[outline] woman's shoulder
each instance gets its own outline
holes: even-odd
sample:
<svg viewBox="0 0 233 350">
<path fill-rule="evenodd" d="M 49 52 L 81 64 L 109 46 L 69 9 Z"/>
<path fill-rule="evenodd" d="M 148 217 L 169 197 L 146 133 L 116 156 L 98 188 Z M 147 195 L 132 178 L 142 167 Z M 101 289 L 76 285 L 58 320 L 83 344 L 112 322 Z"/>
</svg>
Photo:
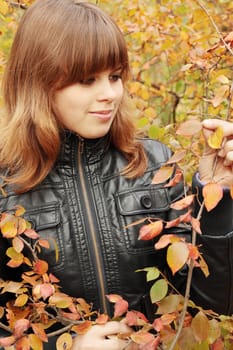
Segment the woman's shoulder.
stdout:
<svg viewBox="0 0 233 350">
<path fill-rule="evenodd" d="M 171 157 L 172 153 L 172 152 L 168 146 L 161 142 L 157 140 L 144 137 L 146 138 L 138 138 L 139 142 L 141 142 L 147 155 L 148 159 L 154 162 L 155 161 L 163 163 L 165 162 Z"/>
</svg>

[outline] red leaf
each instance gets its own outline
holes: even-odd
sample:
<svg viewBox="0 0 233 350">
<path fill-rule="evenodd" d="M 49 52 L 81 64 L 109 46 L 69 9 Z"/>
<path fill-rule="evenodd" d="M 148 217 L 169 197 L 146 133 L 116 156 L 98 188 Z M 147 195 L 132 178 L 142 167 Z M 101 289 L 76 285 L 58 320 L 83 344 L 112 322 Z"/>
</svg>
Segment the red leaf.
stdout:
<svg viewBox="0 0 233 350">
<path fill-rule="evenodd" d="M 46 261 L 38 259 L 35 263 L 34 266 L 34 272 L 40 274 L 38 275 L 42 275 L 48 271 L 48 263 Z"/>
<path fill-rule="evenodd" d="M 123 299 L 120 299 L 115 303 L 114 308 L 114 317 L 117 317 L 122 316 L 126 311 L 127 313 L 128 307 L 128 303 L 127 301 Z"/>
<path fill-rule="evenodd" d="M 26 330 L 28 330 L 28 329 L 30 325 L 30 323 L 28 319 L 20 319 L 16 321 L 14 327 L 14 336 L 17 338 L 21 337 Z"/>
<path fill-rule="evenodd" d="M 141 240 L 150 240 L 154 238 L 160 234 L 162 232 L 163 228 L 163 223 L 161 220 L 157 220 L 159 221 L 156 221 L 147 225 L 143 225 L 140 229 L 139 231 L 139 235 L 138 239 Z"/>
</svg>

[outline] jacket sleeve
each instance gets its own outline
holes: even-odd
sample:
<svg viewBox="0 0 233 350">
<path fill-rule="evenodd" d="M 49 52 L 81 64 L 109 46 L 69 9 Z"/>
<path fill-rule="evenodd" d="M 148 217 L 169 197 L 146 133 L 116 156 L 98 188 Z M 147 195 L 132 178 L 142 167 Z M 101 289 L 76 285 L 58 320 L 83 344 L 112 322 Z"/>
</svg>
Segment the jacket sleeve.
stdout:
<svg viewBox="0 0 233 350">
<path fill-rule="evenodd" d="M 223 197 L 217 206 L 211 211 L 204 210 L 201 217 L 201 228 L 202 234 L 197 234 L 197 245 L 201 253 L 209 268 L 209 276 L 206 277 L 200 268 L 194 268 L 193 272 L 190 299 L 194 301 L 196 305 L 202 306 L 205 309 L 210 309 L 220 314 L 229 315 L 233 314 L 233 201 L 227 188 L 224 188 L 224 193 Z M 202 191 L 202 185 L 198 178 L 197 174 L 194 175 L 192 188 L 194 194 L 197 194 L 197 198 L 192 216 L 196 217 L 199 210 L 199 203 L 203 202 Z M 186 267 L 175 276 L 173 281 L 176 287 L 182 292 L 185 290 L 187 271 Z"/>
</svg>

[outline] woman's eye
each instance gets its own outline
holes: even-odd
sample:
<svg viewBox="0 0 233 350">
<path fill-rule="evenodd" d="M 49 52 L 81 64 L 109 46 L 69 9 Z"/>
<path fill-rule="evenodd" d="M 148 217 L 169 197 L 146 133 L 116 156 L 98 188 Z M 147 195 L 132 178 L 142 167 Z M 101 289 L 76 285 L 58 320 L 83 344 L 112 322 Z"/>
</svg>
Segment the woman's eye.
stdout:
<svg viewBox="0 0 233 350">
<path fill-rule="evenodd" d="M 89 85 L 91 85 L 95 80 L 95 78 L 93 77 L 91 77 L 80 81 L 80 84 Z"/>
<path fill-rule="evenodd" d="M 117 80 L 122 79 L 122 75 L 120 73 L 118 74 L 113 74 L 110 76 L 110 80 L 116 82 L 114 81 L 119 81 Z"/>
</svg>

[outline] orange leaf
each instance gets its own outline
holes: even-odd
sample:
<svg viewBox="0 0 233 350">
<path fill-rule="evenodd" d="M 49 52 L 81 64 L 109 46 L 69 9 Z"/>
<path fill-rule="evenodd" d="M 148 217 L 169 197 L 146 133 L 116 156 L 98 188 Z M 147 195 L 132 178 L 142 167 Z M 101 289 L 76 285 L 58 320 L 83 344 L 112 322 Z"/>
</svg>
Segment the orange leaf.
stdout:
<svg viewBox="0 0 233 350">
<path fill-rule="evenodd" d="M 140 229 L 139 231 L 139 235 L 138 239 L 141 240 L 150 240 L 154 238 L 160 234 L 162 232 L 163 228 L 163 223 L 161 220 L 157 220 L 159 221 L 156 221 L 147 225 L 143 225 Z"/>
<path fill-rule="evenodd" d="M 48 263 L 46 261 L 38 259 L 34 264 L 34 272 L 40 274 L 38 275 L 42 275 L 48 271 Z"/>
<path fill-rule="evenodd" d="M 168 166 L 164 165 L 166 166 L 162 166 L 155 174 L 152 180 L 152 184 L 158 184 L 163 183 L 169 179 L 172 176 L 173 172 L 174 171 L 172 166 Z"/>
<path fill-rule="evenodd" d="M 207 316 L 201 311 L 199 311 L 195 316 L 192 321 L 191 326 L 192 329 L 196 338 L 199 342 L 201 342 L 207 339 L 209 332 L 209 322 Z"/>
<path fill-rule="evenodd" d="M 190 206 L 192 203 L 194 199 L 194 195 L 189 195 L 187 196 L 182 199 L 175 202 L 170 205 L 170 207 L 176 210 L 181 210 Z"/>
<path fill-rule="evenodd" d="M 155 244 L 155 248 L 157 249 L 161 249 L 164 248 L 172 242 L 176 241 L 180 241 L 180 238 L 178 236 L 171 234 L 165 234 L 167 235 L 162 235 L 158 242 Z"/>
<path fill-rule="evenodd" d="M 201 131 L 202 127 L 202 126 L 201 122 L 195 119 L 191 120 L 188 120 L 184 122 L 181 124 L 180 125 L 176 132 L 176 134 L 186 136 L 191 136 Z"/>
<path fill-rule="evenodd" d="M 16 205 L 15 217 L 16 216 L 22 216 L 25 212 L 25 208 L 20 205 Z"/>
<path fill-rule="evenodd" d="M 39 239 L 38 242 L 39 245 L 44 248 L 49 249 L 50 248 L 50 244 L 49 244 L 48 240 L 44 239 Z"/>
<path fill-rule="evenodd" d="M 197 233 L 202 234 L 200 226 L 200 220 L 199 220 L 196 218 L 192 217 L 191 219 L 191 223 L 193 228 Z"/>
<path fill-rule="evenodd" d="M 187 262 L 189 255 L 189 250 L 186 243 L 182 242 L 175 242 L 168 247 L 167 256 L 167 260 L 168 264 L 171 269 L 173 274 L 174 274 L 183 267 L 186 262 Z"/>
<path fill-rule="evenodd" d="M 39 238 L 39 234 L 37 233 L 36 232 L 36 231 L 30 228 L 31 229 L 26 229 L 24 232 L 24 234 L 28 237 L 32 239 L 36 239 Z"/>
<path fill-rule="evenodd" d="M 106 295 L 107 299 L 112 303 L 116 303 L 118 301 L 122 299 L 123 298 L 119 295 L 117 294 L 110 294 Z"/>
<path fill-rule="evenodd" d="M 30 347 L 29 338 L 25 336 L 23 337 L 18 340 L 17 341 L 15 347 L 16 350 L 30 350 Z"/>
<path fill-rule="evenodd" d="M 76 325 L 72 327 L 72 331 L 73 331 L 80 335 L 81 334 L 85 334 L 92 326 L 92 322 L 88 320 L 83 322 L 78 325 Z"/>
<path fill-rule="evenodd" d="M 223 190 L 222 186 L 216 183 L 208 183 L 203 187 L 202 192 L 204 199 L 205 206 L 208 212 L 215 208 L 223 196 Z"/>
<path fill-rule="evenodd" d="M 187 152 L 184 150 L 176 152 L 172 155 L 172 156 L 166 163 L 166 165 L 177 163 L 184 158 Z"/>
<path fill-rule="evenodd" d="M 70 350 L 72 347 L 73 341 L 72 337 L 70 333 L 62 333 L 64 334 L 60 335 L 56 342 L 56 349 L 59 350 Z"/>
<path fill-rule="evenodd" d="M 199 253 L 197 246 L 195 246 L 190 243 L 188 245 L 189 253 L 189 257 L 194 260 L 197 260 L 200 254 Z"/>
<path fill-rule="evenodd" d="M 109 319 L 109 316 L 105 314 L 102 314 L 98 316 L 96 320 L 96 324 L 97 324 L 101 325 L 106 324 Z"/>
<path fill-rule="evenodd" d="M 143 331 L 139 331 L 137 332 L 136 332 L 131 335 L 131 339 L 137 344 L 142 345 L 150 342 L 154 340 L 154 336 L 151 333 Z"/>
<path fill-rule="evenodd" d="M 47 342 L 48 340 L 47 334 L 46 334 L 42 325 L 43 324 L 37 323 L 32 323 L 31 326 L 35 335 L 39 337 L 43 342 Z"/>
</svg>

